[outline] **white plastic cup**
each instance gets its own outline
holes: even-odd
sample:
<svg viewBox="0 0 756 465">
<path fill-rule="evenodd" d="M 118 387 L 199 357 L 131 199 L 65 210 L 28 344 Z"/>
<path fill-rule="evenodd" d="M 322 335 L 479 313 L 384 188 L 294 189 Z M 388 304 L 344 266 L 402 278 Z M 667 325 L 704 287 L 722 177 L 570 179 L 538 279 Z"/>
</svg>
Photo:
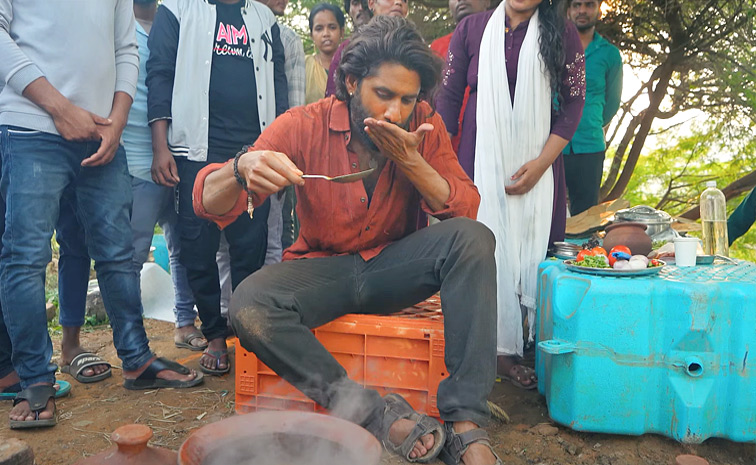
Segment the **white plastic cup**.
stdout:
<svg viewBox="0 0 756 465">
<path fill-rule="evenodd" d="M 692 237 L 678 237 L 674 239 L 675 253 L 675 258 L 676 266 L 681 267 L 691 267 L 696 265 L 697 247 L 700 239 Z"/>
</svg>

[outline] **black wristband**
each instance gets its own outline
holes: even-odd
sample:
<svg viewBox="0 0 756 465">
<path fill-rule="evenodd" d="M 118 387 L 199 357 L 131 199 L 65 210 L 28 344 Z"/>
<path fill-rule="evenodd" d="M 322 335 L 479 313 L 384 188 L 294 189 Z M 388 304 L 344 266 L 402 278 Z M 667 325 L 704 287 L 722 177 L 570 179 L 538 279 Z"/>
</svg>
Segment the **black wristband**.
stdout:
<svg viewBox="0 0 756 465">
<path fill-rule="evenodd" d="M 233 169 L 234 175 L 236 180 L 242 188 L 244 190 L 251 195 L 252 193 L 247 187 L 246 180 L 239 174 L 238 167 L 238 163 L 241 156 L 248 152 L 245 147 L 235 155 L 233 163 Z"/>
</svg>

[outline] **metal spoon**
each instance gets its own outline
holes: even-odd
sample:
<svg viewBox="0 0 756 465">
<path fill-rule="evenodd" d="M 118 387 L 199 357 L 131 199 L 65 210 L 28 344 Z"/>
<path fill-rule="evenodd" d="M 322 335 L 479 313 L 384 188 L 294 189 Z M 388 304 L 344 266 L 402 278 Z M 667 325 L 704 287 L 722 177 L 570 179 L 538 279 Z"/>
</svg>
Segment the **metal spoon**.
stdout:
<svg viewBox="0 0 756 465">
<path fill-rule="evenodd" d="M 376 168 L 371 168 L 366 170 L 365 170 L 354 173 L 332 177 L 324 175 L 308 174 L 302 175 L 302 179 L 322 179 L 328 181 L 339 183 L 349 183 L 357 181 L 362 179 L 368 176 L 375 171 Z"/>
</svg>

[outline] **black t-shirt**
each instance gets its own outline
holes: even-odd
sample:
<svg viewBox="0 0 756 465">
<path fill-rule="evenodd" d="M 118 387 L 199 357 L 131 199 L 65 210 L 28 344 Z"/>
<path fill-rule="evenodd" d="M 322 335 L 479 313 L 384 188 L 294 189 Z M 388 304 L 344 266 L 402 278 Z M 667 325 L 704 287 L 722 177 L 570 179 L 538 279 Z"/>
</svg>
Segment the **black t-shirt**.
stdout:
<svg viewBox="0 0 756 465">
<path fill-rule="evenodd" d="M 214 1 L 216 8 L 216 24 L 209 92 L 209 127 L 208 138 L 209 152 L 208 161 L 215 162 L 217 157 L 230 158 L 246 144 L 252 144 L 261 133 L 258 109 L 258 99 L 255 75 L 255 67 L 250 44 L 255 38 L 249 36 L 241 14 L 242 1 L 234 4 L 226 4 Z"/>
</svg>

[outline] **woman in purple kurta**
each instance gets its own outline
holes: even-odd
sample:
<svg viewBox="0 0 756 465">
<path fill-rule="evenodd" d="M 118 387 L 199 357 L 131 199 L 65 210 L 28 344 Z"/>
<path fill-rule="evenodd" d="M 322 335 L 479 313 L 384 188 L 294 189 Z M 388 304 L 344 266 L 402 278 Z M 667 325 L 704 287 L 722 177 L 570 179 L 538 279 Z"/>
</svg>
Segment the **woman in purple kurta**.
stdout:
<svg viewBox="0 0 756 465">
<path fill-rule="evenodd" d="M 479 51 L 484 30 L 494 10 L 489 10 L 463 19 L 456 28 L 450 43 L 443 83 L 436 102 L 436 107 L 451 134 L 456 134 L 458 130 L 458 118 L 466 88 L 470 87 L 470 95 L 463 119 L 462 134 L 458 154 L 459 162 L 468 175 L 473 178 L 477 127 L 476 120 Z M 552 112 L 551 132 L 567 140 L 571 139 L 581 119 L 585 96 L 585 78 L 583 49 L 575 26 L 568 22 L 565 29 L 564 44 L 566 63 L 558 91 L 561 97 L 559 111 Z M 554 180 L 554 198 L 550 242 L 564 240 L 566 221 L 566 185 L 562 155 L 560 154 L 552 165 Z M 510 96 L 514 99 L 517 76 L 517 65 L 521 47 L 530 21 L 521 22 L 514 30 L 509 30 L 509 17 L 507 17 L 507 48 L 502 55 L 506 62 Z"/>
<path fill-rule="evenodd" d="M 558 95 L 552 109 L 550 125 L 543 128 L 544 133 L 548 131 L 550 141 L 556 136 L 556 146 L 571 139 L 581 118 L 585 97 L 585 72 L 583 48 L 574 24 L 567 22 L 559 44 L 560 21 L 555 21 L 559 0 L 546 2 L 525 1 L 509 4 L 514 0 L 504 0 L 505 4 L 500 6 L 506 13 L 503 23 L 503 34 L 494 42 L 488 41 L 491 48 L 485 56 L 496 56 L 505 61 L 506 80 L 513 110 L 518 110 L 514 104 L 520 58 L 529 25 L 538 23 L 533 18 L 536 9 L 541 13 L 538 45 L 527 49 L 540 54 L 546 69 L 541 68 L 552 88 Z M 457 26 L 450 43 L 442 87 L 436 102 L 436 107 L 451 134 L 459 132 L 458 118 L 466 87 L 470 88 L 469 100 L 465 111 L 458 157 L 461 165 L 470 177 L 474 177 L 477 130 L 479 67 L 482 41 L 486 27 L 494 14 L 493 10 L 466 17 Z M 496 349 L 499 353 L 497 370 L 501 376 L 509 379 L 516 385 L 525 389 L 535 388 L 537 380 L 532 369 L 518 364 L 518 355 L 522 355 L 522 339 L 511 331 L 502 334 L 502 320 L 506 329 L 520 324 L 520 318 L 509 319 L 510 314 L 521 315 L 520 306 L 509 297 L 503 299 L 499 293 L 499 335 Z M 553 153 L 554 142 L 542 153 L 546 160 L 552 160 L 553 192 L 551 227 L 549 241 L 563 240 L 566 222 L 566 186 L 561 149 Z M 518 194 L 528 193 L 541 178 L 531 178 L 528 182 L 519 184 L 531 186 L 518 190 Z M 536 92 L 539 84 L 520 83 Z M 495 105 L 487 101 L 486 113 L 490 114 Z M 486 173 L 492 167 L 478 167 L 478 173 Z M 492 76 L 495 93 L 498 76 Z M 487 69 L 492 70 L 497 68 L 486 61 Z M 521 121 L 517 115 L 511 115 L 512 121 Z M 503 150 L 502 156 L 506 156 L 506 146 L 494 150 Z M 526 299 L 524 291 L 513 289 L 513 293 L 522 292 L 522 297 Z M 530 314 L 533 303 L 526 304 Z M 530 134 L 529 128 L 522 127 L 522 131 Z M 506 311 L 502 313 L 502 303 L 506 303 Z M 510 14 L 516 15 L 516 21 L 511 21 Z M 494 20 L 491 27 L 501 27 Z M 503 287 L 505 296 L 511 292 Z M 564 52 L 563 59 L 559 52 L 560 48 Z M 497 254 L 497 267 L 501 265 Z"/>
</svg>

